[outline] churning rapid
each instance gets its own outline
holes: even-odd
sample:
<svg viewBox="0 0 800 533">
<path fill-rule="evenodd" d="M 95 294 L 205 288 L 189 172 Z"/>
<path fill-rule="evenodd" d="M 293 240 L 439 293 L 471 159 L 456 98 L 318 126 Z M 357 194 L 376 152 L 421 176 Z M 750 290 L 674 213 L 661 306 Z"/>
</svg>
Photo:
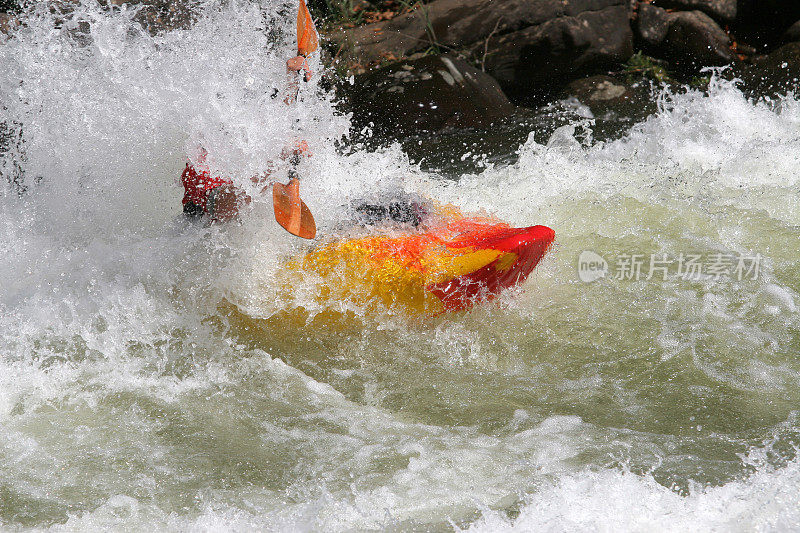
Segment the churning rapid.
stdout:
<svg viewBox="0 0 800 533">
<path fill-rule="evenodd" d="M 283 105 L 284 61 L 293 54 L 293 4 L 233 2 L 201 4 L 196 25 L 153 37 L 141 29 L 125 6 L 109 12 L 86 0 L 64 16 L 41 7 L 27 14 L 23 28 L 0 45 L 0 119 L 3 129 L 0 231 L 0 526 L 10 529 L 305 530 L 419 529 L 446 530 L 788 530 L 800 527 L 800 99 L 749 102 L 731 83 L 713 82 L 709 93 L 662 94 L 659 112 L 614 141 L 591 141 L 591 120 L 578 118 L 553 132 L 532 131 L 513 164 L 483 167 L 454 181 L 420 169 L 396 147 L 376 152 L 347 143 L 348 118 L 335 113 L 330 96 L 313 83 L 303 87 L 300 106 Z M 214 169 L 253 189 L 248 177 L 270 170 L 280 180 L 287 175 L 280 151 L 297 137 L 308 140 L 314 155 L 301 165 L 304 196 L 324 237 L 346 232 L 350 202 L 402 189 L 505 219 L 515 225 L 546 224 L 557 232 L 556 246 L 522 287 L 469 312 L 422 319 L 342 301 L 319 305 L 313 278 L 287 286 L 276 272 L 307 246 L 276 225 L 269 198 L 256 199 L 238 223 L 206 227 L 182 221 L 178 177 L 187 160 L 206 147 Z"/>
</svg>

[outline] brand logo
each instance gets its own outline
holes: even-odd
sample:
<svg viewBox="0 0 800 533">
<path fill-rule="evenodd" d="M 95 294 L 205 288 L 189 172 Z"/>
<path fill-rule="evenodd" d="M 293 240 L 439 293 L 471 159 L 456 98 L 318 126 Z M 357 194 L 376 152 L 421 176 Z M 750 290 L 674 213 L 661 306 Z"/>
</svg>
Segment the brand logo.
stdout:
<svg viewBox="0 0 800 533">
<path fill-rule="evenodd" d="M 609 269 L 608 264 L 602 256 L 592 251 L 586 250 L 581 252 L 578 259 L 578 272 L 580 280 L 588 284 L 606 276 Z"/>
</svg>

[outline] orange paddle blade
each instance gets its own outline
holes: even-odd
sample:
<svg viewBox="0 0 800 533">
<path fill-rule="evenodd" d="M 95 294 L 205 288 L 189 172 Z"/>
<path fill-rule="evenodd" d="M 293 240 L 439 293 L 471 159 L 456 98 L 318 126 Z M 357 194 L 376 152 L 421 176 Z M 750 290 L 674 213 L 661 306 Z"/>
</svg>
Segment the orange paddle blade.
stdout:
<svg viewBox="0 0 800 533">
<path fill-rule="evenodd" d="M 288 185 L 275 183 L 273 187 L 273 201 L 275 220 L 290 233 L 296 236 L 307 239 L 313 239 L 316 234 L 316 226 L 314 218 L 309 209 L 299 196 L 299 180 L 291 179 Z"/>
<path fill-rule="evenodd" d="M 304 0 L 300 0 L 297 18 L 297 31 L 298 55 L 307 56 L 315 51 L 318 47 L 318 35 L 308 9 Z"/>
</svg>

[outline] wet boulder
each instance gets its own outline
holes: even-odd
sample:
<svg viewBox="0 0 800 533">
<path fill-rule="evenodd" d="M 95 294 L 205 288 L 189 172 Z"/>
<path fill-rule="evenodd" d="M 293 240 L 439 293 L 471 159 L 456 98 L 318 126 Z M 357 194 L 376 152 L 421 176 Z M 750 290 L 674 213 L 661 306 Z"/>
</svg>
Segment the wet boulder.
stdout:
<svg viewBox="0 0 800 533">
<path fill-rule="evenodd" d="M 623 80 L 606 75 L 598 75 L 572 81 L 568 84 L 561 95 L 568 98 L 574 98 L 589 108 L 595 118 L 602 120 L 617 120 L 625 118 L 635 121 L 640 120 L 653 113 L 658 109 L 651 92 L 649 84 L 643 82 L 629 83 Z"/>
<path fill-rule="evenodd" d="M 0 33 L 8 35 L 19 25 L 18 20 L 12 15 L 8 13 L 4 13 L 0 12 Z"/>
<path fill-rule="evenodd" d="M 648 4 L 641 4 L 639 7 L 635 25 L 638 38 L 647 45 L 652 47 L 660 45 L 666 37 L 668 32 L 671 20 L 670 14 L 664 9 Z"/>
<path fill-rule="evenodd" d="M 796 90 L 800 85 L 800 42 L 795 42 L 784 45 L 766 56 L 756 57 L 750 65 L 743 65 L 735 75 L 743 82 L 745 91 L 752 96 L 764 96 L 781 95 Z"/>
<path fill-rule="evenodd" d="M 664 55 L 674 60 L 678 67 L 693 69 L 704 66 L 718 66 L 725 65 L 731 62 L 733 58 L 730 48 L 730 38 L 714 20 L 700 11 L 670 13 L 670 23 L 668 31 L 663 43 Z"/>
<path fill-rule="evenodd" d="M 537 26 L 533 26 L 498 37 L 487 54 L 484 62 L 485 70 L 495 77 L 509 95 L 523 101 L 530 96 L 542 95 L 578 76 L 600 72 L 627 60 L 633 54 L 633 34 L 630 26 L 628 8 L 623 5 L 612 5 L 596 11 L 584 11 L 574 16 L 557 17 Z"/>
<path fill-rule="evenodd" d="M 731 43 L 728 35 L 711 17 L 700 11 L 671 12 L 651 4 L 639 4 L 634 25 L 639 41 L 649 54 L 672 60 L 678 69 L 690 72 L 704 66 L 718 66 L 730 63 L 734 58 L 730 47 Z"/>
<path fill-rule="evenodd" d="M 153 35 L 176 29 L 186 29 L 197 19 L 197 4 L 191 0 L 109 0 L 110 5 L 121 6 L 125 4 L 134 5 L 139 8 L 137 16 L 137 21 Z"/>
<path fill-rule="evenodd" d="M 444 55 L 403 61 L 356 76 L 353 85 L 345 84 L 339 89 L 343 94 L 343 103 L 346 110 L 352 111 L 354 126 L 359 129 L 371 124 L 375 133 L 382 137 L 395 138 L 422 131 L 435 132 L 450 128 L 485 127 L 513 112 L 515 108 L 492 77 L 459 59 Z"/>
<path fill-rule="evenodd" d="M 339 57 L 362 68 L 381 61 L 394 60 L 433 48 L 466 51 L 477 65 L 498 80 L 506 92 L 524 96 L 532 89 L 556 90 L 576 75 L 600 72 L 627 59 L 633 52 L 633 35 L 630 24 L 630 0 L 435 0 L 408 13 L 386 21 L 334 32 L 329 36 Z"/>
<path fill-rule="evenodd" d="M 715 19 L 720 21 L 729 22 L 733 21 L 737 15 L 737 0 L 656 0 L 654 4 L 661 7 L 670 8 L 683 11 L 698 10 L 703 12 Z"/>
<path fill-rule="evenodd" d="M 127 5 L 137 10 L 135 20 L 153 35 L 176 29 L 187 29 L 198 18 L 200 6 L 195 0 L 108 0 L 100 4 L 110 9 L 119 9 Z M 59 24 L 71 18 L 81 3 L 75 0 L 48 0 L 47 5 L 52 13 L 58 14 L 55 21 Z M 0 12 L 0 32 L 7 33 L 20 23 L 12 14 Z M 12 3 L 11 8 L 19 8 Z M 2 9 L 2 0 L 0 0 L 0 9 Z"/>
<path fill-rule="evenodd" d="M 491 44 L 492 37 L 533 25 L 537 25 L 564 14 L 564 2 L 560 0 L 513 1 L 473 0 L 436 0 L 407 13 L 388 20 L 333 32 L 328 37 L 342 55 L 351 55 L 359 61 L 368 64 L 388 58 L 405 57 L 436 46 L 460 49 L 488 39 Z"/>
<path fill-rule="evenodd" d="M 791 25 L 783 36 L 783 40 L 785 43 L 796 42 L 800 42 L 800 20 Z"/>
<path fill-rule="evenodd" d="M 762 52 L 769 50 L 796 39 L 786 39 L 786 32 L 792 24 L 800 20 L 800 2 L 793 0 L 739 0 L 737 19 L 732 27 L 738 42 L 746 42 Z"/>
<path fill-rule="evenodd" d="M 625 1 L 621 2 L 617 0 L 563 0 L 564 10 L 564 15 L 569 16 L 576 16 L 582 13 L 590 11 L 600 11 L 609 7 L 618 6 L 630 7 Z"/>
</svg>

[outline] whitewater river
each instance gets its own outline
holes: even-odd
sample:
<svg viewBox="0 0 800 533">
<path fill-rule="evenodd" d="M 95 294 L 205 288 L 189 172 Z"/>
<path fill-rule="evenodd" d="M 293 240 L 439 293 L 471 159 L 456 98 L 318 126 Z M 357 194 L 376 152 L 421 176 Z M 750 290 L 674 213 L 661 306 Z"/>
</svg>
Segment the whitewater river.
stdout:
<svg viewBox="0 0 800 533">
<path fill-rule="evenodd" d="M 500 165 L 470 146 L 471 169 L 452 179 L 414 165 L 398 146 L 375 152 L 341 141 L 349 123 L 314 84 L 302 88 L 300 107 L 286 107 L 272 92 L 283 87 L 283 61 L 292 54 L 292 5 L 210 5 L 195 26 L 154 37 L 141 31 L 128 10 L 105 13 L 87 1 L 64 19 L 45 10 L 30 16 L 23 31 L 0 46 L 0 121 L 6 122 L 0 230 L 0 530 L 268 530 L 675 531 L 798 530 L 800 521 L 800 99 L 753 104 L 731 84 L 714 83 L 709 94 L 662 95 L 661 110 L 614 141 L 593 141 L 578 116 L 554 132 L 535 129 Z M 247 176 L 263 172 L 292 138 L 307 138 L 315 155 L 302 164 L 303 193 L 325 239 L 345 231 L 350 201 L 404 190 L 501 217 L 516 225 L 546 224 L 557 232 L 555 248 L 520 289 L 467 313 L 421 318 L 382 306 L 319 300 L 320 283 L 310 278 L 286 285 L 279 266 L 308 246 L 281 230 Z M 211 164 L 257 196 L 240 222 L 216 228 L 185 224 L 180 217 L 180 171 L 202 145 L 210 151 Z M 286 165 L 276 162 L 274 176 L 285 177 Z"/>
</svg>

